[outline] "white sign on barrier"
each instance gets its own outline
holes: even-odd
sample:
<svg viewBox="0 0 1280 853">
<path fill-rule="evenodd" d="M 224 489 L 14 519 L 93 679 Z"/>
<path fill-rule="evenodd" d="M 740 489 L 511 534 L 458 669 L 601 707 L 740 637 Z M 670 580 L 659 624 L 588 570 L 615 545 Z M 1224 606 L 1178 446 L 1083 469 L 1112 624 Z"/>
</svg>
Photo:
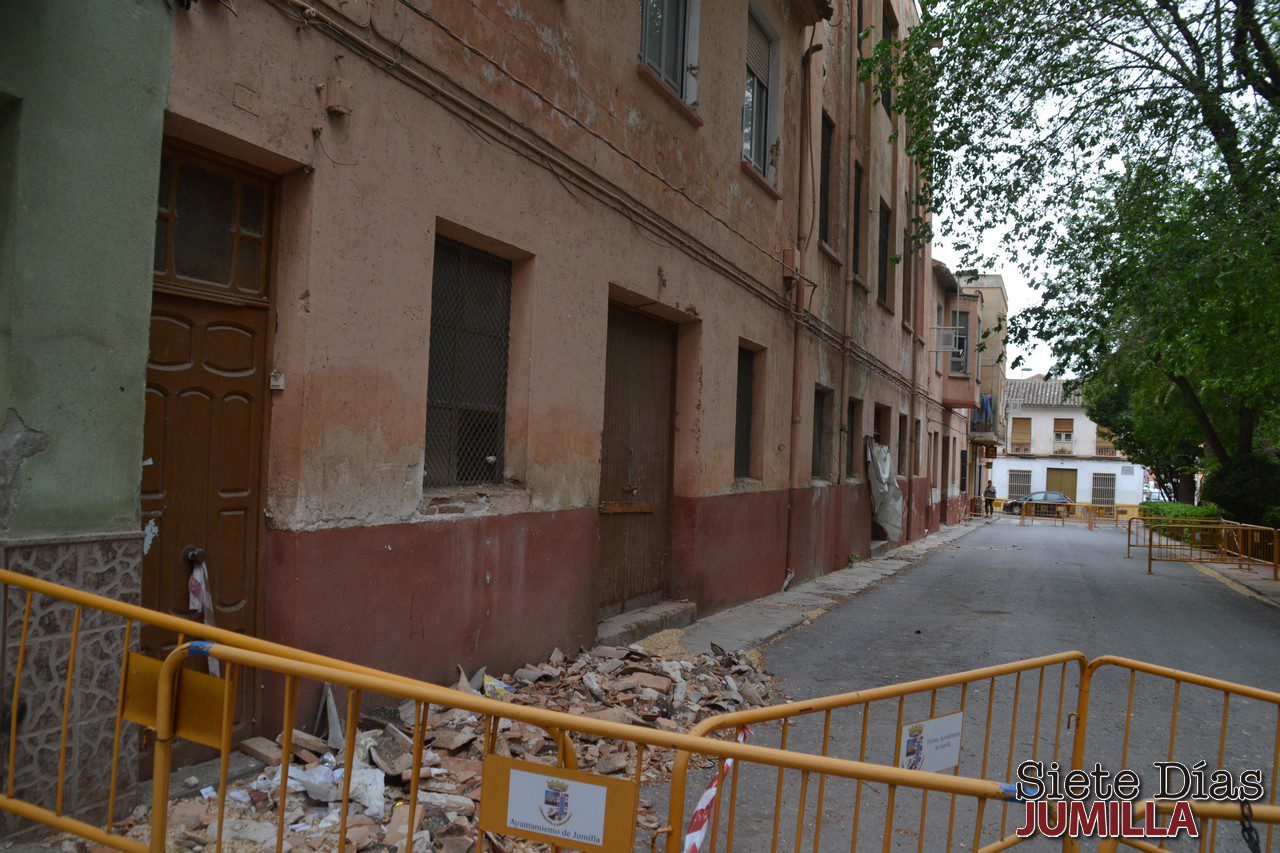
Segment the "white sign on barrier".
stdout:
<svg viewBox="0 0 1280 853">
<path fill-rule="evenodd" d="M 961 738 L 963 726 L 963 711 L 904 724 L 899 735 L 900 748 L 898 759 L 899 766 L 908 769 L 938 772 L 954 769 L 959 766 Z"/>
</svg>

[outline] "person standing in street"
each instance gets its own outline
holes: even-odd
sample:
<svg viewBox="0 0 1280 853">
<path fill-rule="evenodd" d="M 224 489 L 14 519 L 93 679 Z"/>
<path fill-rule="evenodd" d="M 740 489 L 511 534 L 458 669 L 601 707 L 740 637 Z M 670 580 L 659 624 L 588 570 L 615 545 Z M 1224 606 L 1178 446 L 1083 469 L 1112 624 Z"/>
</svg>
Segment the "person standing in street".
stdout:
<svg viewBox="0 0 1280 853">
<path fill-rule="evenodd" d="M 989 481 L 986 486 L 983 493 L 986 517 L 992 517 L 993 513 L 994 504 L 997 494 L 993 484 Z"/>
</svg>

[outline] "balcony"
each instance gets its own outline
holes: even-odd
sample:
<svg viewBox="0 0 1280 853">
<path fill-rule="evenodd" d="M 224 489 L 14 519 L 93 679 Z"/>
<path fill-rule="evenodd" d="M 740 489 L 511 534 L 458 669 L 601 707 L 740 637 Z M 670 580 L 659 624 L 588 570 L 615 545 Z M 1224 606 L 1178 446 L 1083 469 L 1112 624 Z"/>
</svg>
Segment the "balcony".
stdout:
<svg viewBox="0 0 1280 853">
<path fill-rule="evenodd" d="M 1073 442 L 1069 440 L 1054 440 L 1052 447 L 1052 451 L 1054 455 L 1072 455 L 1074 451 Z"/>
<path fill-rule="evenodd" d="M 1117 450 L 1112 446 L 1102 445 L 1101 444 L 1096 446 L 1095 455 L 1099 457 L 1117 457 Z"/>
<path fill-rule="evenodd" d="M 1029 455 L 1031 452 L 1031 444 L 1028 442 L 1023 443 L 1019 442 L 1015 442 L 1010 444 L 1010 455 Z"/>
</svg>

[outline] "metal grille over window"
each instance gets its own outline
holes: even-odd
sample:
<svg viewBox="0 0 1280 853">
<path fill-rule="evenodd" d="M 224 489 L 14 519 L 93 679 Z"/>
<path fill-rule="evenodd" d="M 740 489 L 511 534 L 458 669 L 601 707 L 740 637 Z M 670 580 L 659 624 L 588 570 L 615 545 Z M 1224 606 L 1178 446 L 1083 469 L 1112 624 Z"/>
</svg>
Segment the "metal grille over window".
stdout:
<svg viewBox="0 0 1280 853">
<path fill-rule="evenodd" d="M 683 94 L 683 70 L 684 62 L 686 7 L 685 0 L 644 0 L 644 26 L 642 50 L 643 61 L 678 93 Z"/>
<path fill-rule="evenodd" d="M 425 445 L 424 486 L 442 486 L 500 482 L 502 478 L 511 286 L 510 262 L 445 238 L 436 239 L 433 281 L 428 379 L 428 403 Z"/>
<path fill-rule="evenodd" d="M 1092 477 L 1092 497 L 1091 502 L 1096 505 L 1106 505 L 1110 506 L 1115 504 L 1116 475 L 1111 473 L 1094 473 Z"/>
<path fill-rule="evenodd" d="M 1030 493 L 1031 483 L 1031 470 L 1010 470 L 1009 474 L 1008 499 L 1012 500 L 1019 499 L 1023 499 Z"/>
</svg>

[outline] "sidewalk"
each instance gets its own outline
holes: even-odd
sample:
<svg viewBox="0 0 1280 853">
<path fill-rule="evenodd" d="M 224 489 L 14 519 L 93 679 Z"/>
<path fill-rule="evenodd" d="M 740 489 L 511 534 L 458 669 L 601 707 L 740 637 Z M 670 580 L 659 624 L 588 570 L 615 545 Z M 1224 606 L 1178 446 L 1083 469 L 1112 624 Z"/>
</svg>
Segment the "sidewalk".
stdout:
<svg viewBox="0 0 1280 853">
<path fill-rule="evenodd" d="M 1280 581 L 1271 580 L 1269 567 L 1264 571 L 1244 571 L 1220 564 L 1192 563 L 1195 568 L 1205 574 L 1213 577 L 1240 593 L 1251 597 L 1270 607 L 1280 610 Z"/>
<path fill-rule="evenodd" d="M 845 568 L 772 595 L 719 612 L 698 620 L 687 627 L 661 631 L 639 641 L 639 645 L 652 652 L 678 646 L 692 653 L 709 651 L 712 643 L 728 651 L 742 651 L 757 647 L 792 629 L 809 623 L 851 599 L 859 593 L 900 572 L 932 553 L 986 524 L 993 523 L 994 519 L 975 518 L 963 524 L 958 524 L 891 550 L 877 558 L 860 561 Z"/>
</svg>

